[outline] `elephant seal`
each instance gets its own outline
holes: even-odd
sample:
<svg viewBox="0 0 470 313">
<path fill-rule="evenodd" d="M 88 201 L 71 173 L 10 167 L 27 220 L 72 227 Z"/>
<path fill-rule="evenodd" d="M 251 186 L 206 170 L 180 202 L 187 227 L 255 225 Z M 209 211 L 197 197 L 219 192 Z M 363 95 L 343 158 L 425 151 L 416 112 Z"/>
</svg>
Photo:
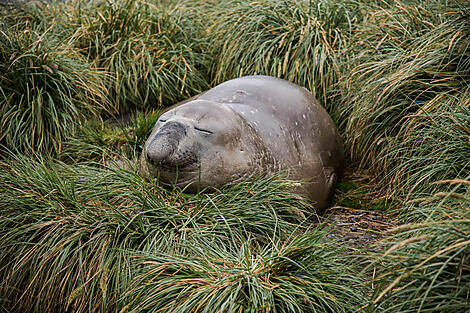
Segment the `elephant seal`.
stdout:
<svg viewBox="0 0 470 313">
<path fill-rule="evenodd" d="M 301 182 L 299 191 L 312 201 L 319 210 L 325 208 L 337 177 L 341 172 L 345 161 L 342 141 L 333 122 L 328 114 L 307 89 L 281 79 L 267 76 L 247 76 L 228 81 L 172 107 L 161 115 L 146 143 L 139 161 L 141 175 L 148 178 L 158 178 L 162 184 L 184 187 L 191 193 L 204 188 L 218 188 L 228 183 L 242 181 L 255 174 L 273 174 L 282 170 L 289 179 Z"/>
</svg>

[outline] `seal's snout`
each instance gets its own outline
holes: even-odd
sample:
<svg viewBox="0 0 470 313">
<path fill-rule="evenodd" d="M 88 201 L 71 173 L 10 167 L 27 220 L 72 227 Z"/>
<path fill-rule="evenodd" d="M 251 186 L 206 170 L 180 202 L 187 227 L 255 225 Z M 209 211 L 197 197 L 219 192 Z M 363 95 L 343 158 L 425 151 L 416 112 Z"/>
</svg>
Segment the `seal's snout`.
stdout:
<svg viewBox="0 0 470 313">
<path fill-rule="evenodd" d="M 153 165 L 161 165 L 167 163 L 173 153 L 177 147 L 177 142 L 166 137 L 161 136 L 156 138 L 150 142 L 146 149 L 146 158 L 149 163 Z"/>
<path fill-rule="evenodd" d="M 178 147 L 181 140 L 186 134 L 186 127 L 182 123 L 171 121 L 172 122 L 165 123 L 146 144 L 146 160 L 151 164 L 160 166 L 165 165 L 174 166 L 173 156 Z"/>
</svg>

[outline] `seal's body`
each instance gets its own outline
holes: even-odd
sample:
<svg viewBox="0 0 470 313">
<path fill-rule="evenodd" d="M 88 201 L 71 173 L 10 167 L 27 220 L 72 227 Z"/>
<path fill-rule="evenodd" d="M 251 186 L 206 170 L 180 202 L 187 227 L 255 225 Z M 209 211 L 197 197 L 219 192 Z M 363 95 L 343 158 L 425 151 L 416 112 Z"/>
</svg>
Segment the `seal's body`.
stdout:
<svg viewBox="0 0 470 313">
<path fill-rule="evenodd" d="M 147 141 L 140 161 L 142 175 L 150 177 L 158 177 L 163 184 L 176 184 L 191 192 L 204 188 L 218 188 L 228 183 L 240 181 L 256 174 L 273 174 L 282 170 L 289 179 L 302 181 L 299 191 L 315 202 L 317 208 L 321 209 L 325 207 L 337 177 L 341 172 L 345 161 L 342 142 L 334 123 L 326 112 L 307 89 L 283 80 L 266 76 L 247 76 L 225 82 L 193 98 L 175 106 L 160 116 L 151 135 Z"/>
</svg>

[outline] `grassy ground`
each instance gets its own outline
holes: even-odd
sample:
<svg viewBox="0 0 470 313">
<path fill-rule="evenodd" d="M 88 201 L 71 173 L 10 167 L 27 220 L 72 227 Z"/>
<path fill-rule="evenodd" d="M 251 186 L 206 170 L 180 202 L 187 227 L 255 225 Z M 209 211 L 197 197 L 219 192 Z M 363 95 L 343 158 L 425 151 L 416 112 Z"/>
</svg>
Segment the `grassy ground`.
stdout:
<svg viewBox="0 0 470 313">
<path fill-rule="evenodd" d="M 470 200 L 470 8 L 465 1 L 426 0 L 366 1 L 315 0 L 147 1 L 73 1 L 59 2 L 0 2 L 0 312 L 412 312 L 463 312 L 469 310 Z M 158 115 L 159 110 L 228 79 L 249 74 L 273 75 L 309 88 L 333 116 L 346 145 L 349 173 L 338 186 L 332 210 L 342 210 L 339 221 L 351 220 L 348 234 L 325 226 L 306 201 L 290 192 L 291 183 L 278 176 L 245 182 L 210 194 L 187 195 L 180 190 L 166 190 L 143 180 L 134 173 L 109 166 L 111 160 L 136 158 Z M 341 242 L 367 220 L 382 240 L 376 246 L 358 250 Z M 130 122 L 124 125 L 112 121 L 130 112 Z M 294 214 L 300 210 L 308 216 L 307 221 Z"/>
</svg>

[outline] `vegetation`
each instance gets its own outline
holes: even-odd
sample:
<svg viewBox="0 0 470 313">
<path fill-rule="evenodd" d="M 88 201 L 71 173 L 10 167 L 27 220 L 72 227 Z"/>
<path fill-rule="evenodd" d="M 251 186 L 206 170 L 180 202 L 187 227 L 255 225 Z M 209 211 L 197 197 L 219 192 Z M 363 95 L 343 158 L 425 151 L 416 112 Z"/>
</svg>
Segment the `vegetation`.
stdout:
<svg viewBox="0 0 470 313">
<path fill-rule="evenodd" d="M 33 14 L 28 15 L 20 11 L 22 19 L 16 24 L 11 25 L 9 20 L 1 21 L 0 44 L 0 139 L 8 148 L 22 151 L 28 150 L 37 151 L 60 151 L 63 139 L 72 134 L 75 127 L 87 117 L 99 114 L 108 109 L 106 99 L 106 90 L 102 83 L 103 76 L 102 72 L 88 64 L 73 45 L 69 38 L 64 38 L 54 31 L 54 25 L 47 25 L 44 21 Z"/>
<path fill-rule="evenodd" d="M 227 5 L 228 10 L 218 18 L 211 32 L 210 40 L 217 43 L 214 47 L 214 62 L 212 68 L 214 82 L 219 83 L 229 79 L 245 75 L 268 75 L 286 79 L 306 87 L 313 92 L 324 105 L 329 105 L 327 93 L 337 81 L 341 61 L 338 56 L 345 47 L 346 38 L 353 30 L 359 19 L 360 7 L 356 1 L 302 1 L 296 0 L 274 1 L 267 0 L 254 2 L 244 1 L 230 1 Z"/>
<path fill-rule="evenodd" d="M 202 37 L 204 20 L 195 7 L 186 7 L 178 3 L 174 5 L 164 4 L 159 1 L 124 0 L 126 1 L 69 1 L 58 9 L 58 23 L 68 23 L 68 31 L 75 40 L 75 44 L 94 67 L 103 69 L 111 75 L 106 83 L 114 109 L 122 113 L 132 110 L 169 105 L 194 95 L 208 88 L 206 76 L 207 56 L 205 52 L 209 43 Z"/>
<path fill-rule="evenodd" d="M 66 162 L 87 161 L 91 160 L 100 162 L 104 164 L 112 160 L 136 160 L 140 154 L 143 143 L 150 134 L 158 118 L 158 111 L 150 111 L 146 114 L 139 112 L 134 116 L 130 115 L 125 116 L 126 120 L 122 118 L 110 119 L 104 121 L 91 120 L 78 131 L 75 136 L 64 143 L 64 147 L 59 157 Z"/>
<path fill-rule="evenodd" d="M 347 1 L 332 0 L 190 1 L 75 0 L 63 2 L 0 2 L 0 312 L 258 312 L 461 312 L 469 310 L 470 198 L 470 8 L 466 2 L 441 0 Z M 111 162 L 127 159 L 132 166 L 161 109 L 230 78 L 254 74 L 271 75 L 293 81 L 311 90 L 331 114 L 343 135 L 351 169 L 368 182 L 346 181 L 338 185 L 338 205 L 361 209 L 389 208 L 399 213 L 400 222 L 375 249 L 357 252 L 327 238 L 328 230 L 317 224 L 308 203 L 290 191 L 292 184 L 279 176 L 255 179 L 208 194 L 189 195 L 180 190 L 167 190 L 141 179 L 135 172 L 115 168 Z"/>
<path fill-rule="evenodd" d="M 399 226 L 394 230 L 395 240 L 384 254 L 378 261 L 385 262 L 385 267 L 392 270 L 385 272 L 379 279 L 382 283 L 386 282 L 381 289 L 377 289 L 373 300 L 377 305 L 377 312 L 464 312 L 470 310 L 470 305 L 468 300 L 470 275 L 469 267 L 470 245 L 469 237 L 470 227 L 469 205 L 470 201 L 470 180 L 447 180 L 440 184 L 450 184 L 457 186 L 446 192 L 440 192 L 411 204 L 410 210 L 425 216 L 425 220 L 416 224 Z"/>
<path fill-rule="evenodd" d="M 178 191 L 167 191 L 143 180 L 135 173 L 87 165 L 69 165 L 13 156 L 9 164 L 2 164 L 0 205 L 2 210 L 0 250 L 1 293 L 10 308 L 17 312 L 30 310 L 47 312 L 65 309 L 76 311 L 113 311 L 127 308 L 131 311 L 166 310 L 184 311 L 207 305 L 206 310 L 215 307 L 248 310 L 260 308 L 304 312 L 346 311 L 366 300 L 360 292 L 362 282 L 352 275 L 354 267 L 340 256 L 342 248 L 324 241 L 323 230 L 308 230 L 293 210 L 307 211 L 309 205 L 290 192 L 291 184 L 276 177 L 242 183 L 211 195 L 188 195 Z M 222 298 L 212 298 L 216 293 Z"/>
<path fill-rule="evenodd" d="M 470 169 L 467 156 L 469 151 L 468 138 L 469 99 L 470 49 L 470 15 L 465 9 L 448 7 L 449 12 L 434 13 L 442 10 L 441 1 L 432 1 L 425 7 L 419 6 L 419 2 L 403 2 L 400 6 L 392 5 L 371 13 L 368 21 L 363 23 L 360 31 L 351 40 L 359 44 L 351 48 L 359 51 L 350 58 L 353 66 L 344 81 L 345 97 L 350 104 L 340 108 L 340 120 L 346 133 L 352 133 L 346 139 L 352 156 L 361 168 L 374 168 L 383 172 L 383 183 L 387 185 L 389 194 L 422 192 L 429 189 L 429 183 L 440 179 L 465 178 Z"/>
</svg>

